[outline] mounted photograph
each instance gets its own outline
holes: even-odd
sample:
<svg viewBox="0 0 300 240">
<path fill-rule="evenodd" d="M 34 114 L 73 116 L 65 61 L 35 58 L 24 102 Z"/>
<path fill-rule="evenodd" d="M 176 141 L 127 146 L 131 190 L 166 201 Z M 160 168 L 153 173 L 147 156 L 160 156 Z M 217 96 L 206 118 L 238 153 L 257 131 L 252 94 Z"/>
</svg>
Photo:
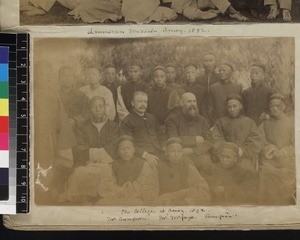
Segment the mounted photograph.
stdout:
<svg viewBox="0 0 300 240">
<path fill-rule="evenodd" d="M 143 38 L 139 39 L 35 38 L 33 44 L 33 105 L 33 151 L 32 155 L 33 191 L 32 199 L 36 206 L 185 206 L 284 206 L 296 204 L 295 129 L 295 39 L 286 37 L 187 37 L 183 38 Z"/>
<path fill-rule="evenodd" d="M 263 23 L 271 23 L 300 22 L 300 4 L 299 0 L 146 0 L 148 1 L 140 0 L 19 0 L 20 21 L 20 25 L 79 25 L 99 23 L 111 24 L 116 23 L 120 24 L 131 23 L 184 24 L 188 23 L 199 24 L 222 24 L 262 22 Z"/>
</svg>

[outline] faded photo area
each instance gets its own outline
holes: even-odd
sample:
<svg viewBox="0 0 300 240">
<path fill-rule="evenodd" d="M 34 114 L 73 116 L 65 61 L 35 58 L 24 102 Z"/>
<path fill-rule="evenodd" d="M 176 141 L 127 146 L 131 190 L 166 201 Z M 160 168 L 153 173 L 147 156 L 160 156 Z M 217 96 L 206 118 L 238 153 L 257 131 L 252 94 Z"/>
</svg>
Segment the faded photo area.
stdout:
<svg viewBox="0 0 300 240">
<path fill-rule="evenodd" d="M 34 118 L 33 135 L 34 201 L 38 205 L 86 206 L 195 206 L 294 205 L 296 193 L 294 108 L 295 100 L 294 38 L 158 38 L 136 39 L 109 39 L 47 38 L 34 40 L 33 61 L 33 108 Z"/>
<path fill-rule="evenodd" d="M 158 23 L 183 23 L 192 22 L 203 23 L 254 22 L 265 22 L 269 23 L 276 22 L 300 22 L 300 5 L 299 0 L 145 0 L 45 0 L 20 0 L 20 21 L 21 25 L 59 25 L 63 24 L 72 25 L 91 23 Z"/>
</svg>

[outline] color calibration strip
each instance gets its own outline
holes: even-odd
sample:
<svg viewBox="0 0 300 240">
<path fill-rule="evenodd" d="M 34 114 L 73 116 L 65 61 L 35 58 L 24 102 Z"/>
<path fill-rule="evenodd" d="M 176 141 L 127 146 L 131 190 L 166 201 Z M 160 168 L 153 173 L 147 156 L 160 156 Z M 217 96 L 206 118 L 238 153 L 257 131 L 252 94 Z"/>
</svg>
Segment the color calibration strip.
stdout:
<svg viewBox="0 0 300 240">
<path fill-rule="evenodd" d="M 4 201 L 9 199 L 9 64 L 9 47 L 0 46 L 0 201 Z"/>
</svg>

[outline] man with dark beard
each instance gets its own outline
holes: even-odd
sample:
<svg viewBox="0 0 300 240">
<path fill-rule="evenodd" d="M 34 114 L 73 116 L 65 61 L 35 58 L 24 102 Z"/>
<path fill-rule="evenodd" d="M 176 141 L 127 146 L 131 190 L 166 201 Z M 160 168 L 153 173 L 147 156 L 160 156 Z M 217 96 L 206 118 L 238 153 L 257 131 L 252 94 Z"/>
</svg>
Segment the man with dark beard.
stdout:
<svg viewBox="0 0 300 240">
<path fill-rule="evenodd" d="M 167 133 L 168 138 L 174 137 L 182 139 L 183 150 L 185 155 L 189 156 L 194 162 L 196 167 L 201 171 L 205 171 L 206 167 L 207 169 L 211 163 L 210 157 L 207 153 L 211 148 L 211 144 L 206 140 L 209 134 L 210 129 L 207 120 L 199 114 L 197 105 L 197 101 L 195 95 L 191 93 L 186 93 L 182 95 L 181 102 L 181 110 L 177 112 L 170 115 L 166 121 L 166 125 Z"/>
</svg>

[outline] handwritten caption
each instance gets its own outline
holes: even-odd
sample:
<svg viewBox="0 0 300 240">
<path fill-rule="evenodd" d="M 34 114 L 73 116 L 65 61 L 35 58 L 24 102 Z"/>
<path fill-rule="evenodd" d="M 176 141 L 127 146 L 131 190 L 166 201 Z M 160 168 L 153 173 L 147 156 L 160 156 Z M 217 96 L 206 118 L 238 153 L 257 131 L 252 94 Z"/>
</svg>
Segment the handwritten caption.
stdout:
<svg viewBox="0 0 300 240">
<path fill-rule="evenodd" d="M 186 209 L 178 208 L 166 207 L 164 208 L 157 208 L 153 209 L 149 208 L 142 208 L 124 209 L 120 210 L 118 216 L 107 216 L 107 222 L 111 223 L 132 222 L 137 222 L 141 223 L 149 221 L 155 221 L 161 223 L 171 223 L 169 222 L 188 223 L 197 222 L 201 220 L 225 221 L 239 217 L 236 213 L 231 213 L 228 211 L 222 211 L 222 213 L 211 213 L 209 210 L 201 208 L 192 208 Z"/>
<path fill-rule="evenodd" d="M 139 28 L 138 27 L 132 28 L 126 28 L 122 29 L 116 28 L 101 29 L 95 28 L 90 28 L 87 33 L 89 35 L 126 35 L 127 37 L 131 35 L 133 36 L 146 35 L 156 35 L 154 36 L 165 34 L 186 35 L 186 34 L 195 35 L 200 35 L 208 33 L 210 33 L 210 30 L 204 27 L 198 26 L 189 26 L 179 27 L 169 26 L 171 27 L 166 26 L 166 27 L 159 28 L 161 27 L 155 27 L 147 28 L 143 27 Z"/>
</svg>

